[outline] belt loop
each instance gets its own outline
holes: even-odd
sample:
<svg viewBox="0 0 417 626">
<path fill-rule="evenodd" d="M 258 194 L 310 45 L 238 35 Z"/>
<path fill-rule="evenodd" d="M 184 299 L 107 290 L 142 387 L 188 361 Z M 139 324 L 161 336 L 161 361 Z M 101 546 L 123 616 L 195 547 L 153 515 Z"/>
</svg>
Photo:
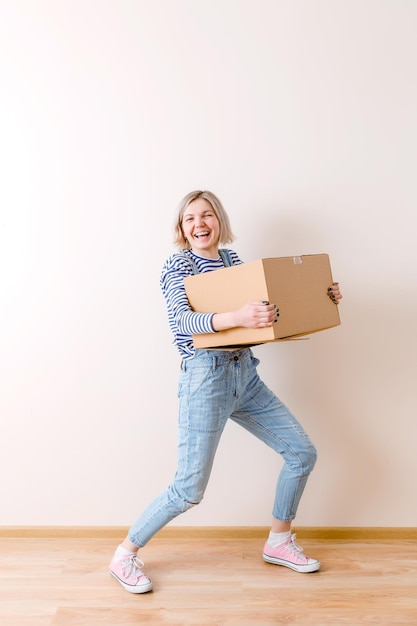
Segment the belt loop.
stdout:
<svg viewBox="0 0 417 626">
<path fill-rule="evenodd" d="M 216 370 L 217 369 L 218 359 L 214 354 L 213 356 L 213 370 Z"/>
</svg>

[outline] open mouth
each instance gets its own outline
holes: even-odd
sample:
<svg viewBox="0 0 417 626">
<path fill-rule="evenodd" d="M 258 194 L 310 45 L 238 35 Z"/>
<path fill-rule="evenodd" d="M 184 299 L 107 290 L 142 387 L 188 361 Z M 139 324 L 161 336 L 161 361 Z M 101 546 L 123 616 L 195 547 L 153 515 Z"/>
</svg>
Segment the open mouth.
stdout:
<svg viewBox="0 0 417 626">
<path fill-rule="evenodd" d="M 193 235 L 194 238 L 199 239 L 203 239 L 209 237 L 210 233 L 210 231 L 202 231 Z"/>
</svg>

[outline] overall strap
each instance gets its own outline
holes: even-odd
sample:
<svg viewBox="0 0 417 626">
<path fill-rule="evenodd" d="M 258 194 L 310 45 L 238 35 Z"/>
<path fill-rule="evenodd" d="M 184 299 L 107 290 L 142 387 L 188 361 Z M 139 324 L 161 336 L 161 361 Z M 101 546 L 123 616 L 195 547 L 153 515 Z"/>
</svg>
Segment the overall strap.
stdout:
<svg viewBox="0 0 417 626">
<path fill-rule="evenodd" d="M 233 265 L 233 261 L 230 255 L 229 250 L 225 249 L 219 249 L 219 254 L 222 260 L 225 267 L 229 267 Z"/>
<path fill-rule="evenodd" d="M 197 274 L 200 272 L 199 271 L 195 262 L 193 258 L 189 256 L 182 251 L 175 255 L 176 256 L 183 259 L 187 261 L 191 267 L 192 271 L 193 274 Z"/>
<path fill-rule="evenodd" d="M 227 249 L 219 249 L 219 254 L 225 267 L 229 267 L 233 265 L 233 261 L 229 252 Z M 186 260 L 191 267 L 193 274 L 198 274 L 199 271 L 195 262 L 193 258 L 189 256 L 183 251 L 174 256 L 177 256 Z"/>
</svg>

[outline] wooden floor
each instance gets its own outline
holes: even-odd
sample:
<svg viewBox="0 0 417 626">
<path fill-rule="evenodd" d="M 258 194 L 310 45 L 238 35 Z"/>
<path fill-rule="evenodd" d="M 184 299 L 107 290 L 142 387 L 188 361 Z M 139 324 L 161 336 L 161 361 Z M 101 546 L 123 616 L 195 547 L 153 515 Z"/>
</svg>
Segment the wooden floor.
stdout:
<svg viewBox="0 0 417 626">
<path fill-rule="evenodd" d="M 319 626 L 382 624 L 417 624 L 417 544 L 413 541 L 348 542 L 344 541 L 304 540 L 298 538 L 306 553 L 322 561 L 322 571 L 311 574 L 299 574 L 285 568 L 264 563 L 261 557 L 262 543 L 259 539 L 175 539 L 155 538 L 142 552 L 147 572 L 154 581 L 154 591 L 143 595 L 129 594 L 108 574 L 108 564 L 116 543 L 112 538 L 91 539 L 0 538 L 0 624 L 7 626 L 135 626 L 148 624 L 170 626 L 256 626 L 313 624 Z"/>
</svg>

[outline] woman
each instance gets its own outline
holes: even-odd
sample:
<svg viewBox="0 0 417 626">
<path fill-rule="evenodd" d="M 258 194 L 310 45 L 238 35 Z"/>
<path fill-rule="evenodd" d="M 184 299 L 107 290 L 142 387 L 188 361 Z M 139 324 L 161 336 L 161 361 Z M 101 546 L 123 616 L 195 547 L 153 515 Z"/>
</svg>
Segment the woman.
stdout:
<svg viewBox="0 0 417 626">
<path fill-rule="evenodd" d="M 260 301 L 250 302 L 238 310 L 224 313 L 198 313 L 191 310 L 184 288 L 184 277 L 197 272 L 211 271 L 242 262 L 233 250 L 218 249 L 220 245 L 234 241 L 228 217 L 219 199 L 210 191 L 196 191 L 187 195 L 179 205 L 176 229 L 176 243 L 183 251 L 169 257 L 162 268 L 161 286 L 167 305 L 169 323 L 182 360 L 179 388 L 179 428 L 178 467 L 172 483 L 145 510 L 131 528 L 126 538 L 117 549 L 110 564 L 110 572 L 128 592 L 143 593 L 152 590 L 152 582 L 142 570 L 143 564 L 136 554 L 167 522 L 202 501 L 217 447 L 226 422 L 230 418 L 270 446 L 283 457 L 284 463 L 277 483 L 271 529 L 264 547 L 263 557 L 266 562 L 285 566 L 302 573 L 317 571 L 321 565 L 319 561 L 305 556 L 291 532 L 291 525 L 308 478 L 316 460 L 316 450 L 301 426 L 285 406 L 261 380 L 256 371 L 258 363 L 250 348 L 214 350 L 194 349 L 192 334 L 214 332 L 236 327 L 259 328 L 271 326 L 278 321 L 279 311 L 275 304 Z M 335 282 L 329 289 L 329 296 L 336 305 L 342 297 Z"/>
</svg>

